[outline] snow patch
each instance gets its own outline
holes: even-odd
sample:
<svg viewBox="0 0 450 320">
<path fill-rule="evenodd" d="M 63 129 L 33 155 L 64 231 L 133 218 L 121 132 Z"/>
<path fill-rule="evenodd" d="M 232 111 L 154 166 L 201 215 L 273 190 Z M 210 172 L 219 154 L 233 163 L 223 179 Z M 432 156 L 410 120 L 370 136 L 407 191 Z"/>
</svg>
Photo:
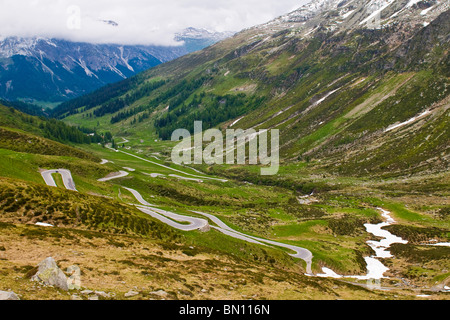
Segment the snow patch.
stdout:
<svg viewBox="0 0 450 320">
<path fill-rule="evenodd" d="M 410 0 L 409 3 L 404 7 L 408 8 L 411 7 L 416 4 L 422 1 L 423 0 Z"/>
<path fill-rule="evenodd" d="M 45 223 L 39 222 L 38 222 L 34 225 L 45 227 L 54 227 L 53 225 Z"/>
<path fill-rule="evenodd" d="M 120 57 L 123 62 L 124 62 L 126 66 L 130 71 L 135 72 L 133 68 L 129 65 L 128 60 L 124 58 L 123 53 L 124 55 L 124 48 L 125 47 L 121 46 L 119 48 L 120 53 Z"/>
<path fill-rule="evenodd" d="M 342 15 L 342 18 L 346 19 L 347 18 L 356 10 L 351 10 Z"/>
<path fill-rule="evenodd" d="M 121 77 L 124 79 L 128 78 L 119 70 L 117 68 L 110 65 L 108 66 L 110 70 L 116 73 Z"/>
<path fill-rule="evenodd" d="M 361 22 L 360 21 L 360 25 L 362 25 L 370 21 L 380 15 L 382 11 L 394 2 L 396 0 L 387 0 L 379 1 L 375 0 L 370 3 L 368 7 L 371 8 L 375 8 L 375 11 L 374 11 L 365 19 Z M 384 1 L 384 5 L 383 3 Z"/>
<path fill-rule="evenodd" d="M 450 247 L 450 242 L 444 242 L 440 243 L 430 244 L 426 244 L 424 245 L 437 246 L 443 246 Z"/>
<path fill-rule="evenodd" d="M 322 277 L 341 278 L 343 277 L 340 275 L 339 275 L 332 270 L 328 268 L 324 267 L 323 266 L 322 271 L 325 273 L 321 274 L 317 274 L 317 276 Z"/>
<path fill-rule="evenodd" d="M 11 90 L 13 89 L 13 84 L 12 86 L 13 80 L 8 80 L 10 81 L 7 81 L 5 85 L 6 87 L 6 93 L 7 93 Z"/>
<path fill-rule="evenodd" d="M 57 48 L 57 45 L 49 39 L 45 39 L 44 41 L 49 45 L 54 47 Z"/>
<path fill-rule="evenodd" d="M 431 113 L 431 111 L 429 110 L 427 110 L 417 116 L 410 119 L 404 122 L 397 124 L 389 126 L 385 131 L 386 132 L 388 132 L 395 129 L 409 124 L 421 118 L 422 118 Z"/>
<path fill-rule="evenodd" d="M 98 80 L 98 76 L 90 70 L 87 66 L 85 61 L 81 59 L 75 60 L 74 58 L 70 57 L 68 58 L 70 58 L 83 69 L 87 76 L 91 77 L 93 76 L 97 78 Z"/>
<path fill-rule="evenodd" d="M 325 96 L 314 103 L 313 106 L 316 106 L 320 104 L 325 100 L 331 95 L 340 89 L 339 87 L 338 89 L 336 89 L 332 91 L 325 95 Z"/>
<path fill-rule="evenodd" d="M 420 14 L 421 15 L 426 15 L 430 10 L 434 8 L 434 6 L 433 6 L 431 7 L 430 7 L 421 11 Z"/>
<path fill-rule="evenodd" d="M 366 230 L 370 233 L 377 237 L 383 238 L 379 241 L 368 240 L 367 243 L 375 252 L 375 256 L 366 257 L 364 258 L 367 265 L 367 274 L 360 276 L 344 276 L 347 278 L 353 278 L 361 280 L 368 280 L 385 278 L 384 273 L 390 269 L 381 263 L 377 258 L 382 258 L 393 257 L 388 250 L 393 243 L 400 243 L 405 244 L 409 242 L 401 238 L 392 234 L 386 230 L 381 229 L 396 222 L 390 215 L 390 212 L 381 208 L 376 208 L 381 211 L 381 215 L 386 221 L 379 224 L 365 224 Z M 323 274 L 319 274 L 318 276 L 325 277 L 335 277 L 333 278 L 341 277 L 328 268 L 322 268 Z"/>
<path fill-rule="evenodd" d="M 245 117 L 242 117 L 238 119 L 233 122 L 230 126 L 231 127 L 232 127 L 236 124 L 242 119 Z"/>
</svg>

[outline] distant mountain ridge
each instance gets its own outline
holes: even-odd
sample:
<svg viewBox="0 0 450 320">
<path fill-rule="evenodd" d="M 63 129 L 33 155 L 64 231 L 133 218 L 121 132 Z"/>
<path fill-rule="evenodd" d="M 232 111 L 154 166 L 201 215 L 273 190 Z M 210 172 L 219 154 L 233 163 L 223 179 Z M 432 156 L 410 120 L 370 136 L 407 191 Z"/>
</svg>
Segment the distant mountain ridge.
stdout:
<svg viewBox="0 0 450 320">
<path fill-rule="evenodd" d="M 232 36 L 236 33 L 232 32 L 214 32 L 204 29 L 191 28 L 186 29 L 182 32 L 175 34 L 175 40 L 184 42 L 184 48 L 189 52 L 194 52 L 200 50 L 220 41 Z"/>
<path fill-rule="evenodd" d="M 158 66 L 133 77 L 134 83 L 123 83 L 124 92 L 102 89 L 82 103 L 69 102 L 57 115 L 72 124 L 78 124 L 88 113 L 99 118 L 118 134 L 152 125 L 161 139 L 168 139 L 177 127 L 192 130 L 194 121 L 203 121 L 203 128 L 280 129 L 280 156 L 286 161 L 292 161 L 316 159 L 319 166 L 334 173 L 367 174 L 371 172 L 390 175 L 429 170 L 448 170 L 450 161 L 448 141 L 450 134 L 448 123 L 449 87 L 450 10 L 448 1 L 428 0 L 325 0 L 312 2 L 301 8 L 264 24 L 250 28 L 203 50 Z M 166 82 L 150 91 L 145 91 L 147 84 L 162 80 Z M 108 101 L 99 98 L 107 95 Z"/>
<path fill-rule="evenodd" d="M 303 30 L 306 36 L 313 36 L 314 32 L 321 30 L 335 33 L 346 31 L 361 29 L 380 29 L 396 25 L 401 25 L 405 28 L 413 28 L 418 25 L 426 26 L 431 21 L 439 15 L 450 8 L 450 2 L 445 0 L 313 0 L 296 10 L 259 26 L 250 29 L 266 30 L 266 32 L 284 30 L 288 27 L 292 29 Z"/>
<path fill-rule="evenodd" d="M 176 35 L 176 40 L 184 42 L 181 46 L 168 47 L 156 46 L 76 43 L 64 40 L 39 37 L 30 38 L 10 37 L 0 40 L 0 98 L 8 100 L 22 100 L 28 102 L 42 101 L 47 102 L 62 102 L 89 93 L 105 85 L 122 80 L 162 63 L 172 60 L 194 51 L 202 49 L 230 35 L 229 33 L 216 33 L 194 28 L 190 28 Z"/>
</svg>

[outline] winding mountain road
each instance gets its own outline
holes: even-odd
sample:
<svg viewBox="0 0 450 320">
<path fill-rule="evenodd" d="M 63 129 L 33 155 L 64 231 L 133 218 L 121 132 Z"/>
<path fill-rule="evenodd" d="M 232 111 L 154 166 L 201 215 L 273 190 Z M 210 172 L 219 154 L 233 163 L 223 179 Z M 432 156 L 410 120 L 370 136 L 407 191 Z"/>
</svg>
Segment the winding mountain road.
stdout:
<svg viewBox="0 0 450 320">
<path fill-rule="evenodd" d="M 136 206 L 139 210 L 165 223 L 174 228 L 184 231 L 188 231 L 201 230 L 209 225 L 207 220 L 175 214 L 175 213 L 144 206 Z M 183 224 L 172 221 L 174 220 L 180 222 L 186 222 L 189 224 Z"/>
<path fill-rule="evenodd" d="M 117 174 L 103 178 L 97 180 L 97 181 L 102 182 L 110 181 L 111 180 L 124 177 L 129 175 L 129 173 L 125 171 L 119 171 Z"/>
<path fill-rule="evenodd" d="M 236 236 L 232 234 L 227 234 L 229 235 L 243 240 L 249 242 L 253 242 L 261 244 L 269 244 L 273 246 L 286 248 L 291 250 L 296 253 L 287 253 L 292 257 L 300 259 L 306 262 L 306 273 L 312 276 L 312 261 L 313 257 L 312 253 L 308 250 L 304 248 L 296 246 L 283 243 L 251 236 L 245 235 L 239 232 L 232 231 Z M 223 232 L 223 228 L 221 231 L 219 228 L 219 231 Z"/>
<path fill-rule="evenodd" d="M 41 174 L 44 180 L 47 185 L 53 187 L 57 187 L 57 185 L 53 178 L 52 174 L 60 174 L 62 177 L 63 183 L 66 189 L 77 192 L 72 176 L 70 171 L 65 169 L 58 169 L 56 170 L 49 170 L 41 172 Z"/>
<path fill-rule="evenodd" d="M 186 231 L 201 230 L 209 225 L 208 221 L 206 220 L 177 214 L 163 210 L 157 208 L 153 205 L 144 200 L 141 194 L 137 191 L 130 188 L 122 187 L 131 193 L 141 205 L 136 207 L 141 211 L 169 225 L 170 226 L 180 230 Z M 182 224 L 172 221 L 174 220 L 180 222 L 186 222 L 189 224 Z"/>
<path fill-rule="evenodd" d="M 111 150 L 125 154 L 143 161 L 162 167 L 166 169 L 186 175 L 196 178 L 209 180 L 213 180 L 222 182 L 226 182 L 229 180 L 223 179 L 203 176 L 191 174 L 171 167 L 152 161 L 138 156 L 130 153 L 119 150 L 114 150 L 116 149 L 108 148 Z"/>
<path fill-rule="evenodd" d="M 236 231 L 228 226 L 219 219 L 213 215 L 197 211 L 193 211 L 193 212 L 204 216 L 208 218 L 220 227 L 214 228 L 220 231 L 233 237 L 241 239 L 245 241 L 250 242 L 261 244 L 268 244 L 279 247 L 283 247 L 291 250 L 295 252 L 295 254 L 288 254 L 293 257 L 301 259 L 305 261 L 307 265 L 307 273 L 312 273 L 311 267 L 313 255 L 309 250 L 296 246 L 287 244 L 265 239 L 252 236 L 244 234 L 240 232 Z"/>
<path fill-rule="evenodd" d="M 296 246 L 256 237 L 244 234 L 231 228 L 214 215 L 197 211 L 191 211 L 194 213 L 203 216 L 213 222 L 217 226 L 210 226 L 209 221 L 205 219 L 182 215 L 157 208 L 152 204 L 146 201 L 138 191 L 126 187 L 122 187 L 131 193 L 140 204 L 135 206 L 142 212 L 149 215 L 174 228 L 184 231 L 192 231 L 196 230 L 207 231 L 212 228 L 229 236 L 248 242 L 265 246 L 269 245 L 273 246 L 287 248 L 295 253 L 287 253 L 291 256 L 305 261 L 307 265 L 306 270 L 307 274 L 312 274 L 311 266 L 313 255 L 309 250 Z M 57 187 L 52 175 L 53 173 L 61 174 L 64 185 L 68 190 L 77 191 L 71 174 L 69 170 L 61 169 L 56 170 L 51 170 L 40 172 L 47 186 Z M 126 172 L 122 172 L 118 175 L 98 180 L 99 181 L 107 181 L 125 176 Z"/>
<path fill-rule="evenodd" d="M 203 219 L 181 215 L 155 208 L 153 206 L 143 199 L 142 195 L 136 190 L 123 187 L 127 190 L 132 193 L 138 202 L 142 204 L 142 206 L 135 206 L 141 211 L 171 226 L 180 230 L 187 231 L 200 230 L 208 226 L 208 221 Z M 309 250 L 296 246 L 256 237 L 244 234 L 231 228 L 218 218 L 210 214 L 197 211 L 191 211 L 207 218 L 218 226 L 211 226 L 211 227 L 229 236 L 248 242 L 264 245 L 269 244 L 278 247 L 288 248 L 296 253 L 289 253 L 292 257 L 300 259 L 305 261 L 307 265 L 306 272 L 310 274 L 312 273 L 311 267 L 313 255 Z M 188 222 L 188 225 L 183 225 L 169 220 L 172 219 L 181 222 Z"/>
</svg>

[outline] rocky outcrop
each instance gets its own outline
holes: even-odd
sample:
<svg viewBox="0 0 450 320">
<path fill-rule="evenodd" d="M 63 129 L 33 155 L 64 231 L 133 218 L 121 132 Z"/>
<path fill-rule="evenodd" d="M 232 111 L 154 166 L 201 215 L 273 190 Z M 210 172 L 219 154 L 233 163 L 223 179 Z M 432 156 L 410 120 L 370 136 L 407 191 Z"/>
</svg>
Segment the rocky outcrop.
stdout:
<svg viewBox="0 0 450 320">
<path fill-rule="evenodd" d="M 212 229 L 211 228 L 209 224 L 208 222 L 207 224 L 197 230 L 201 231 L 199 232 L 208 232 Z"/>
<path fill-rule="evenodd" d="M 138 295 L 139 295 L 139 292 L 131 290 L 128 292 L 124 294 L 126 295 L 124 295 L 126 298 L 131 297 Z"/>
<path fill-rule="evenodd" d="M 169 294 L 163 290 L 160 290 L 156 291 L 150 292 L 151 295 L 155 295 L 160 297 L 162 298 L 166 298 Z"/>
<path fill-rule="evenodd" d="M 4 301 L 7 300 L 20 300 L 20 299 L 14 292 L 10 291 L 0 291 L 0 300 Z"/>
<path fill-rule="evenodd" d="M 38 266 L 38 270 L 36 274 L 31 278 L 32 281 L 36 281 L 43 282 L 45 285 L 52 286 L 59 288 L 63 290 L 68 291 L 68 284 L 66 275 L 63 272 L 57 265 L 55 260 L 51 257 L 44 259 Z"/>
</svg>

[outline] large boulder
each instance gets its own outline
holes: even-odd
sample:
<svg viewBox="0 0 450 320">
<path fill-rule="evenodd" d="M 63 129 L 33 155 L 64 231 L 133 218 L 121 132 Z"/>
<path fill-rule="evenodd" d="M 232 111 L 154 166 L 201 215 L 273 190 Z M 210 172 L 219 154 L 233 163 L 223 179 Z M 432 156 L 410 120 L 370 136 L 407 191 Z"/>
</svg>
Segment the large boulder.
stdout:
<svg viewBox="0 0 450 320">
<path fill-rule="evenodd" d="M 0 291 L 0 300 L 20 300 L 20 299 L 14 292 L 6 291 Z"/>
<path fill-rule="evenodd" d="M 129 292 L 125 293 L 125 297 L 132 297 L 140 294 L 139 293 L 139 292 L 131 290 Z"/>
<path fill-rule="evenodd" d="M 51 257 L 44 259 L 38 266 L 38 270 L 36 274 L 30 279 L 33 281 L 38 281 L 42 282 L 46 285 L 53 286 L 61 289 L 67 291 L 69 290 L 68 285 L 67 277 L 63 272 L 57 265 L 55 260 Z"/>
<path fill-rule="evenodd" d="M 210 225 L 209 224 L 208 222 L 207 224 L 206 224 L 202 227 L 198 229 L 199 231 L 205 233 L 210 231 L 211 229 Z"/>
</svg>

